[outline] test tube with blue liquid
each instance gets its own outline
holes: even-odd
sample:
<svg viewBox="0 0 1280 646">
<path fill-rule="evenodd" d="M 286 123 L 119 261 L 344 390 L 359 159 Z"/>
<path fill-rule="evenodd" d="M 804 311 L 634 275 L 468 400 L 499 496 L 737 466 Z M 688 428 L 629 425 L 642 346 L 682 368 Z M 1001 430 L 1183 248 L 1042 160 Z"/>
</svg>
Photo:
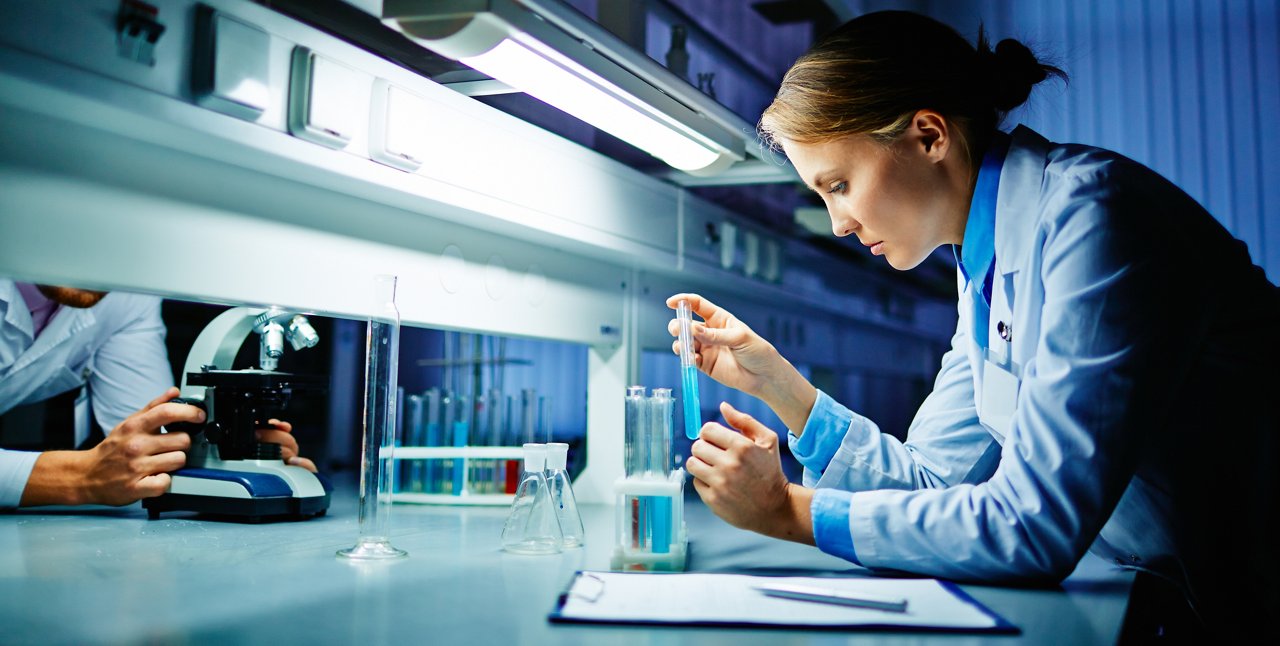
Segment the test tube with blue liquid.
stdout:
<svg viewBox="0 0 1280 646">
<path fill-rule="evenodd" d="M 457 448 L 466 447 L 468 443 L 469 429 L 468 416 L 470 399 L 466 396 L 458 395 L 455 410 L 458 414 L 452 424 L 452 447 Z M 453 496 L 462 496 L 468 482 L 467 463 L 464 459 L 455 459 L 451 470 L 452 478 L 450 490 Z"/>
<path fill-rule="evenodd" d="M 654 388 L 652 397 L 648 400 L 649 408 L 648 424 L 649 430 L 649 447 L 646 468 L 646 475 L 664 481 L 668 479 L 672 470 L 671 454 L 673 401 L 670 388 Z M 651 538 L 650 544 L 653 553 L 668 553 L 671 548 L 671 498 L 663 496 L 648 497 Z"/>
<path fill-rule="evenodd" d="M 427 405 L 424 445 L 430 447 L 441 446 L 441 393 L 439 389 L 434 387 L 427 391 L 426 399 Z M 439 491 L 437 484 L 441 466 L 438 460 L 425 460 L 417 464 L 415 473 L 421 484 L 418 490 L 428 493 L 435 493 Z"/>
<path fill-rule="evenodd" d="M 702 425 L 698 387 L 698 369 L 696 364 L 692 334 L 692 313 L 687 300 L 680 300 L 677 306 L 677 315 L 679 323 L 679 334 L 684 420 L 686 435 L 691 440 L 697 439 Z"/>
</svg>

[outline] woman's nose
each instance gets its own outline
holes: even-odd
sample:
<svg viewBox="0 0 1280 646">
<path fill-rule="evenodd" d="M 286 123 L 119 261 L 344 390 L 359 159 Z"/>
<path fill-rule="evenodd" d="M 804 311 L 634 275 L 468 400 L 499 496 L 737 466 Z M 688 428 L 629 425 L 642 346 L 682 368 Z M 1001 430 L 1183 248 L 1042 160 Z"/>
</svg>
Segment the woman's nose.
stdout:
<svg viewBox="0 0 1280 646">
<path fill-rule="evenodd" d="M 831 211 L 831 217 L 833 234 L 838 237 L 844 237 L 853 233 L 857 227 L 856 221 L 851 218 L 839 215 Z"/>
</svg>

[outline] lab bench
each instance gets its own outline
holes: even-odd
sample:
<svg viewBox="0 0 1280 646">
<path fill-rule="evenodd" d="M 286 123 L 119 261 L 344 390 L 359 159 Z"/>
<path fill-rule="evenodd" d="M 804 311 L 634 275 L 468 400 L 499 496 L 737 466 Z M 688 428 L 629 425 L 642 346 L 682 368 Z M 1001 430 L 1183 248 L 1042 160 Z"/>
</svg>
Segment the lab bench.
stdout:
<svg viewBox="0 0 1280 646">
<path fill-rule="evenodd" d="M 357 535 L 354 486 L 340 482 L 329 515 L 312 520 L 254 525 L 196 519 L 179 513 L 150 522 L 138 504 L 121 508 L 29 509 L 0 516 L 0 641 L 6 644 L 289 644 L 609 644 L 788 645 L 856 642 L 897 643 L 1112 643 L 1118 638 L 1134 576 L 1089 555 L 1060 587 L 1028 588 L 964 585 L 967 592 L 1022 630 L 1010 636 L 828 631 L 570 625 L 549 623 L 546 617 L 576 569 L 608 569 L 614 535 L 612 508 L 600 505 L 583 505 L 587 545 L 556 556 L 514 556 L 498 550 L 506 508 L 395 505 L 391 520 L 393 545 L 410 552 L 408 560 L 355 564 L 334 558 L 335 551 L 352 545 Z M 810 547 L 768 539 L 730 527 L 691 497 L 685 509 L 690 537 L 689 571 L 766 573 L 862 572 L 848 563 Z"/>
</svg>

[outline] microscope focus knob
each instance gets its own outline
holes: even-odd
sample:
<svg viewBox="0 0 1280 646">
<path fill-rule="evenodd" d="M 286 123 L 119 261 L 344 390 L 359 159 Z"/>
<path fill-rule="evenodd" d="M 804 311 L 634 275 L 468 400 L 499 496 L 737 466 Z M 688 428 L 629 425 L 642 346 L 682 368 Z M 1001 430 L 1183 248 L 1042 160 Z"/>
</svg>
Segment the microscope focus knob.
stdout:
<svg viewBox="0 0 1280 646">
<path fill-rule="evenodd" d="M 205 430 L 207 424 L 203 423 L 177 422 L 164 426 L 165 430 L 170 433 L 177 432 L 186 432 L 194 435 Z M 188 405 L 199 408 L 207 413 L 207 408 L 203 401 L 199 400 L 182 398 L 175 398 L 169 402 L 174 403 Z"/>
</svg>

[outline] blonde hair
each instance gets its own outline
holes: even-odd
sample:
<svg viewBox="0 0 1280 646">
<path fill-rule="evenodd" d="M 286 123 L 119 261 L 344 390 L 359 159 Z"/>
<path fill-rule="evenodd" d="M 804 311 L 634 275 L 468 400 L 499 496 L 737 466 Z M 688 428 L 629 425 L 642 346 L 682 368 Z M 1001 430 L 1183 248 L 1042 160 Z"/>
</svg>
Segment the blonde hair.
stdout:
<svg viewBox="0 0 1280 646">
<path fill-rule="evenodd" d="M 1025 102 L 1033 86 L 1050 76 L 1067 77 L 1060 69 L 1041 63 L 1027 47 L 1015 40 L 1004 39 L 992 51 L 980 27 L 977 47 L 972 46 L 953 29 L 926 16 L 902 11 L 886 11 L 867 14 L 850 21 L 822 39 L 788 70 L 775 97 L 762 116 L 758 128 L 762 140 L 776 149 L 783 139 L 800 143 L 821 143 L 852 135 L 867 135 L 887 145 L 905 131 L 917 110 L 934 109 L 960 126 L 960 143 L 976 155 L 1009 111 Z"/>
</svg>

